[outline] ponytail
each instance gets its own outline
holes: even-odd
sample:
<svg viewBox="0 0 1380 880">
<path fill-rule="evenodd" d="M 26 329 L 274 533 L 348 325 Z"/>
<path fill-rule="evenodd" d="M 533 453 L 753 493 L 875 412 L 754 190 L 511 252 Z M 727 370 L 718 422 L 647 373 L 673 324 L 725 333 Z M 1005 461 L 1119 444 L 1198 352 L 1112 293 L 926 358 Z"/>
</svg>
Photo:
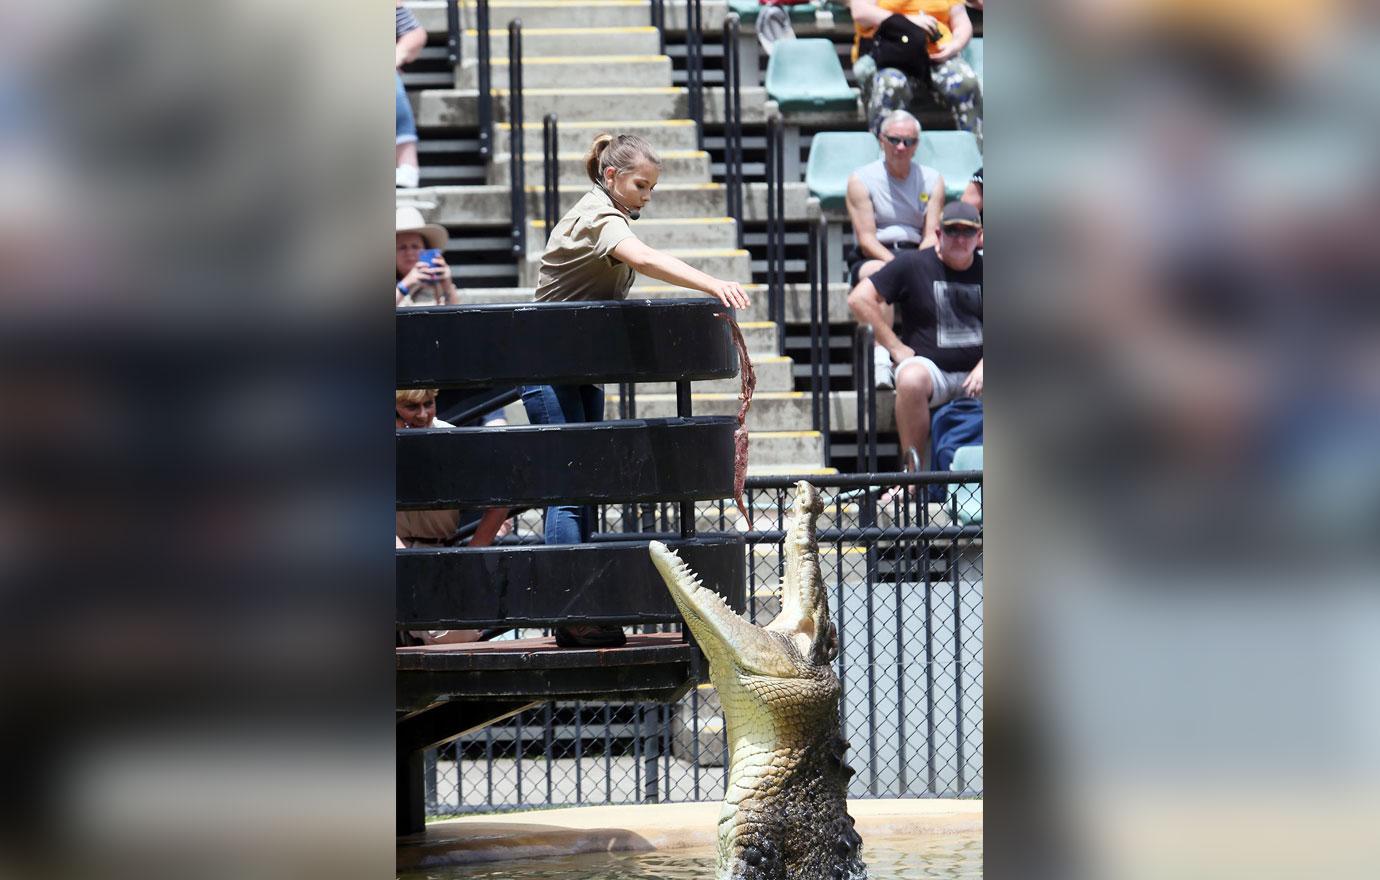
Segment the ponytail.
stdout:
<svg viewBox="0 0 1380 880">
<path fill-rule="evenodd" d="M 621 173 L 631 170 L 639 161 L 646 161 L 661 170 L 663 166 L 662 161 L 650 144 L 638 135 L 601 133 L 595 137 L 585 158 L 586 173 L 595 185 L 604 185 L 604 171 L 610 167 Z"/>
</svg>

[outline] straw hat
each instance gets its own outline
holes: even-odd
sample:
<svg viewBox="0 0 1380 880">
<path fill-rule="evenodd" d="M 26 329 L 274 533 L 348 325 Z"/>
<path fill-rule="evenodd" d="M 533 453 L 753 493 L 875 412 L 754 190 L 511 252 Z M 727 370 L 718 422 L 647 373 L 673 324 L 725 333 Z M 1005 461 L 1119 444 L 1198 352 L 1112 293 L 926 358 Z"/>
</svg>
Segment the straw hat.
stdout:
<svg viewBox="0 0 1380 880">
<path fill-rule="evenodd" d="M 401 206 L 396 209 L 395 224 L 395 233 L 414 232 L 421 234 L 430 248 L 443 248 L 448 240 L 448 234 L 444 227 L 426 222 L 424 216 L 418 208 L 411 206 Z"/>
</svg>

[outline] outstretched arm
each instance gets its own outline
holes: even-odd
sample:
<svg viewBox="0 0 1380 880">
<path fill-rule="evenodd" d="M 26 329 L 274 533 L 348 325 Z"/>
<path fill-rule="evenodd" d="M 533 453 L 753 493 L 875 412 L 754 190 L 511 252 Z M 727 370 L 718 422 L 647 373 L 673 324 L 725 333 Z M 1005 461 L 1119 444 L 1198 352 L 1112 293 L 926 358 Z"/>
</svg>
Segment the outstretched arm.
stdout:
<svg viewBox="0 0 1380 880">
<path fill-rule="evenodd" d="M 725 305 L 734 308 L 747 308 L 750 304 L 750 300 L 740 284 L 736 282 L 717 279 L 689 265 L 680 259 L 653 249 L 635 237 L 628 237 L 613 248 L 612 255 L 638 272 L 652 278 L 703 292 L 716 298 Z"/>
</svg>

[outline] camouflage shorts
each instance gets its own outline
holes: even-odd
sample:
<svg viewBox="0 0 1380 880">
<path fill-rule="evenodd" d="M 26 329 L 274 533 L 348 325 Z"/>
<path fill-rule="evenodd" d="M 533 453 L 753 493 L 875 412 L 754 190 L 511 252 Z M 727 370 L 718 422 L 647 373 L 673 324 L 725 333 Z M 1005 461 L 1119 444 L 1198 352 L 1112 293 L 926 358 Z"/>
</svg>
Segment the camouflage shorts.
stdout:
<svg viewBox="0 0 1380 880">
<path fill-rule="evenodd" d="M 927 92 L 933 93 L 951 112 L 958 128 L 972 132 L 982 146 L 982 92 L 974 70 L 960 55 L 932 68 L 929 81 L 909 76 L 894 68 L 877 69 L 875 60 L 869 55 L 860 55 L 853 67 L 854 78 L 860 87 L 870 130 L 879 133 L 881 121 L 888 113 L 902 108 L 918 116 L 923 106 L 923 99 Z"/>
</svg>

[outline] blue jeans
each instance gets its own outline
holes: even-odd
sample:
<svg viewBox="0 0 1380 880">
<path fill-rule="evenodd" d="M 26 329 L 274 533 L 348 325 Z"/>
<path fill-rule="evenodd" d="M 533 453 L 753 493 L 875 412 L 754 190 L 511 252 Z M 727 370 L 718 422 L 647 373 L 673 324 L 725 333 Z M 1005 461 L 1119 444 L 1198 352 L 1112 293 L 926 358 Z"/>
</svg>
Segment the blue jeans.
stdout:
<svg viewBox="0 0 1380 880">
<path fill-rule="evenodd" d="M 395 113 L 395 143 L 399 145 L 419 141 L 413 112 L 400 75 L 395 72 L 396 88 Z"/>
<path fill-rule="evenodd" d="M 603 420 L 604 396 L 602 386 L 589 385 L 547 386 L 524 386 L 522 400 L 530 422 L 535 425 L 568 424 Z M 595 508 L 570 505 L 559 505 L 546 508 L 544 536 L 547 545 L 582 543 L 588 541 L 595 525 Z"/>
</svg>

